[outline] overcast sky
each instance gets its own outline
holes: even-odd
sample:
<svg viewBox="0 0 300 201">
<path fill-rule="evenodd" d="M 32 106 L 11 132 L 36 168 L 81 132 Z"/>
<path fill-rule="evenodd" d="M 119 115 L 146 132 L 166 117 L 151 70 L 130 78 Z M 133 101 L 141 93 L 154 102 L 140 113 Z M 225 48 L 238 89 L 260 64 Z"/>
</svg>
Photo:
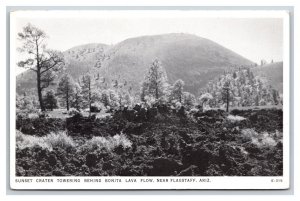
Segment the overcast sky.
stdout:
<svg viewBox="0 0 300 201">
<path fill-rule="evenodd" d="M 110 16 L 100 14 L 91 16 L 85 16 L 81 13 L 76 15 L 66 15 L 30 14 L 16 18 L 15 29 L 20 32 L 26 24 L 30 23 L 40 28 L 46 32 L 49 37 L 47 41 L 49 48 L 64 51 L 75 46 L 90 43 L 94 43 L 115 44 L 129 38 L 145 35 L 152 35 L 170 33 L 187 33 L 192 34 L 212 40 L 255 62 L 259 63 L 261 59 L 278 61 L 282 61 L 283 53 L 283 20 L 280 18 L 249 18 L 199 17 L 183 15 L 166 16 L 162 15 L 150 15 L 141 17 L 135 16 L 118 15 Z"/>
</svg>

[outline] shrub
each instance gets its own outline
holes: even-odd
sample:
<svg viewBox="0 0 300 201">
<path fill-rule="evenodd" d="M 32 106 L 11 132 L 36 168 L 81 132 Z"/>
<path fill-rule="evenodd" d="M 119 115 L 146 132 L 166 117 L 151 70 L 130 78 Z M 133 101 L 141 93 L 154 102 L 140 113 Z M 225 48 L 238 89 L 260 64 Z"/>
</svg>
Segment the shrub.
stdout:
<svg viewBox="0 0 300 201">
<path fill-rule="evenodd" d="M 94 137 L 91 139 L 86 141 L 82 148 L 92 149 L 96 148 L 101 149 L 103 148 L 110 151 L 116 148 L 117 147 L 121 146 L 124 148 L 129 148 L 132 146 L 132 142 L 123 134 L 121 133 L 120 135 L 118 134 L 112 137 Z"/>
<path fill-rule="evenodd" d="M 70 147 L 75 147 L 75 143 L 71 137 L 69 136 L 64 132 L 55 133 L 51 133 L 43 137 L 32 136 L 23 134 L 19 131 L 17 131 L 16 136 L 16 147 L 20 149 L 23 149 L 27 147 L 32 148 L 30 147 L 38 146 L 44 149 L 49 149 L 47 150 L 51 151 L 55 148 L 59 148 L 66 149 Z"/>
<path fill-rule="evenodd" d="M 20 149 L 23 149 L 28 147 L 30 148 L 36 146 L 38 146 L 44 149 L 52 150 L 51 149 L 53 148 L 48 145 L 50 144 L 45 143 L 45 142 L 43 137 L 39 137 L 28 135 L 26 135 L 19 131 L 16 131 L 16 147 Z"/>
<path fill-rule="evenodd" d="M 245 120 L 247 118 L 245 118 L 241 116 L 235 115 L 237 116 L 232 115 L 228 115 L 230 116 L 226 116 L 228 117 L 226 118 L 232 122 L 237 122 Z"/>
<path fill-rule="evenodd" d="M 44 137 L 43 137 L 46 143 L 50 145 L 53 148 L 66 148 L 75 147 L 75 143 L 71 137 L 66 134 L 66 132 L 61 132 L 57 133 L 51 133 L 48 135 Z"/>
<path fill-rule="evenodd" d="M 243 139 L 244 137 L 244 139 L 249 141 L 253 139 L 251 138 L 255 138 L 259 135 L 258 134 L 254 129 L 244 129 L 241 131 L 242 137 Z"/>
<path fill-rule="evenodd" d="M 268 132 L 264 132 L 260 135 L 262 136 L 262 140 L 258 141 L 260 143 L 258 143 L 259 145 L 270 146 L 276 146 L 277 144 L 277 143 L 273 138 Z"/>
<path fill-rule="evenodd" d="M 251 142 L 259 147 L 266 146 L 276 146 L 277 143 L 274 138 L 275 135 L 274 134 L 270 134 L 267 132 L 257 133 L 255 130 L 251 129 L 243 129 L 242 132 L 242 137 L 247 140 Z"/>
</svg>

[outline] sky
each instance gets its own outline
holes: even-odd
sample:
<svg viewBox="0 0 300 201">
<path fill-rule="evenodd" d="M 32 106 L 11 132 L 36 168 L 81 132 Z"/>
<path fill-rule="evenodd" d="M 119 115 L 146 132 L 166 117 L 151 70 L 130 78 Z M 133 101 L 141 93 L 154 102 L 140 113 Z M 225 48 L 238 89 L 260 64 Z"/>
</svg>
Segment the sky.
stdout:
<svg viewBox="0 0 300 201">
<path fill-rule="evenodd" d="M 260 63 L 260 59 L 265 59 L 268 63 L 272 60 L 277 61 L 283 61 L 283 18 L 257 17 L 217 16 L 211 15 L 208 17 L 189 14 L 182 12 L 176 14 L 152 13 L 138 15 L 125 14 L 95 13 L 91 15 L 87 12 L 75 13 L 68 14 L 64 13 L 55 14 L 50 12 L 32 13 L 29 12 L 15 18 L 14 24 L 15 32 L 20 32 L 24 26 L 30 23 L 45 31 L 48 36 L 47 43 L 49 48 L 64 51 L 78 45 L 93 43 L 115 44 L 126 39 L 146 35 L 153 35 L 171 33 L 186 33 L 209 39 L 237 53 L 254 62 Z M 17 74 L 23 70 L 17 68 Z M 10 33 L 16 36 L 18 33 Z M 21 45 L 16 42 L 16 46 Z"/>
</svg>

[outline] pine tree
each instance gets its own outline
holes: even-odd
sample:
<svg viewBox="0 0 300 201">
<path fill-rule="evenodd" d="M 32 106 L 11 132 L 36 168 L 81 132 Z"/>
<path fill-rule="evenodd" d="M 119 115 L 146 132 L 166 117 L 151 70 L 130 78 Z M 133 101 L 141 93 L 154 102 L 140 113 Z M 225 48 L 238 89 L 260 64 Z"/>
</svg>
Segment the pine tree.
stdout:
<svg viewBox="0 0 300 201">
<path fill-rule="evenodd" d="M 75 84 L 73 79 L 70 75 L 66 74 L 62 76 L 58 84 L 57 91 L 57 95 L 61 97 L 63 100 L 67 109 L 68 112 L 70 107 L 70 106 L 74 93 L 74 88 Z"/>
<path fill-rule="evenodd" d="M 209 102 L 210 105 L 214 105 L 215 107 L 219 107 L 225 103 L 226 106 L 249 106 L 272 105 L 277 104 L 280 100 L 278 91 L 274 89 L 258 76 L 255 77 L 252 71 L 248 68 L 244 69 L 236 72 L 236 79 L 234 74 L 230 74 L 222 75 L 214 80 L 214 82 L 207 83 L 207 88 L 203 91 L 210 92 L 214 95 L 214 100 Z"/>
<path fill-rule="evenodd" d="M 18 38 L 22 43 L 22 47 L 18 49 L 22 52 L 27 52 L 27 59 L 22 61 L 18 62 L 19 67 L 28 69 L 32 71 L 36 74 L 36 79 L 38 99 L 39 100 L 40 108 L 44 112 L 45 108 L 42 95 L 44 90 L 51 85 L 54 81 L 58 72 L 63 68 L 64 64 L 64 57 L 61 52 L 52 50 L 46 49 L 46 40 L 47 36 L 44 31 L 30 24 L 26 25 L 28 26 L 23 27 L 23 31 L 18 34 Z"/>
<path fill-rule="evenodd" d="M 106 90 L 104 90 L 101 94 L 101 101 L 105 107 L 108 107 L 110 104 L 110 96 L 108 91 Z"/>
<path fill-rule="evenodd" d="M 237 76 L 236 72 L 233 73 L 233 78 L 235 79 Z"/>
<path fill-rule="evenodd" d="M 224 102 L 225 104 L 226 102 L 226 112 L 230 111 L 229 110 L 229 106 L 230 92 L 230 84 L 228 81 L 224 83 L 223 88 L 222 98 Z"/>
<path fill-rule="evenodd" d="M 272 92 L 273 100 L 275 105 L 278 105 L 280 101 L 280 97 L 278 91 L 273 89 L 272 88 Z"/>
<path fill-rule="evenodd" d="M 201 95 L 199 99 L 200 103 L 202 104 L 202 108 L 204 108 L 204 104 L 213 99 L 213 96 L 209 93 L 205 93 Z"/>
<path fill-rule="evenodd" d="M 196 99 L 194 95 L 188 92 L 183 92 L 183 105 L 184 105 L 186 109 L 190 109 L 195 105 Z"/>
<path fill-rule="evenodd" d="M 183 101 L 183 93 L 184 81 L 180 79 L 176 81 L 173 85 L 171 89 L 170 100 L 171 101 L 176 101 L 182 103 Z"/>
<path fill-rule="evenodd" d="M 118 93 L 114 90 L 110 89 L 106 90 L 108 91 L 110 103 L 109 105 L 111 108 L 115 108 L 115 109 L 119 107 L 120 106 L 119 102 L 119 98 Z"/>
<path fill-rule="evenodd" d="M 83 98 L 81 88 L 79 84 L 77 83 L 75 83 L 74 88 L 74 92 L 73 99 L 71 103 L 71 106 L 78 110 L 79 112 L 83 106 Z"/>
<path fill-rule="evenodd" d="M 81 83 L 81 91 L 82 93 L 84 106 L 89 108 L 89 114 L 91 114 L 92 100 L 92 95 L 94 88 L 94 83 L 92 77 L 88 72 L 87 74 L 86 74 L 82 76 L 80 81 Z"/>
<path fill-rule="evenodd" d="M 146 92 L 147 86 L 146 82 L 143 82 L 142 85 L 141 89 L 140 92 L 141 90 L 140 95 L 140 99 L 143 103 L 144 102 L 146 101 L 145 96 L 146 98 Z"/>
<path fill-rule="evenodd" d="M 44 103 L 45 109 L 50 109 L 48 110 L 54 111 L 52 110 L 58 107 L 57 102 L 57 100 L 55 94 L 53 90 L 48 90 L 50 91 L 47 91 L 45 96 L 44 99 Z"/>
<path fill-rule="evenodd" d="M 150 66 L 146 75 L 145 76 L 144 81 L 142 85 L 141 99 L 144 99 L 146 95 L 147 96 L 154 98 L 157 100 L 161 98 L 165 98 L 167 94 L 168 87 L 167 76 L 165 69 L 162 66 L 160 62 L 156 59 Z"/>
</svg>

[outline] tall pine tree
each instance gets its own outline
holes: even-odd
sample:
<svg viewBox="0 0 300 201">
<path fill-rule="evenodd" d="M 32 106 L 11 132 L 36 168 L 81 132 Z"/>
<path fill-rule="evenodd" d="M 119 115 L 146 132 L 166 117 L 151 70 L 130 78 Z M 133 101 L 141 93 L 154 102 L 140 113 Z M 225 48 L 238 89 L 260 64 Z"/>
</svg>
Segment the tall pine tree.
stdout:
<svg viewBox="0 0 300 201">
<path fill-rule="evenodd" d="M 142 84 L 141 100 L 142 100 L 147 96 L 154 99 L 158 100 L 166 97 L 168 88 L 168 84 L 167 75 L 165 70 L 161 64 L 159 60 L 155 59 L 152 63 L 148 69 L 148 71 L 145 76 L 144 81 Z"/>
<path fill-rule="evenodd" d="M 75 84 L 73 79 L 70 75 L 66 74 L 62 76 L 59 82 L 57 89 L 57 95 L 58 95 L 62 98 L 65 105 L 68 111 L 69 111 L 71 102 L 74 94 L 74 86 Z"/>
<path fill-rule="evenodd" d="M 94 84 L 92 76 L 88 73 L 82 76 L 80 81 L 81 83 L 81 89 L 83 97 L 83 100 L 84 106 L 89 108 L 89 112 L 91 115 L 92 101 L 92 95 L 94 86 L 93 86 Z"/>
</svg>

